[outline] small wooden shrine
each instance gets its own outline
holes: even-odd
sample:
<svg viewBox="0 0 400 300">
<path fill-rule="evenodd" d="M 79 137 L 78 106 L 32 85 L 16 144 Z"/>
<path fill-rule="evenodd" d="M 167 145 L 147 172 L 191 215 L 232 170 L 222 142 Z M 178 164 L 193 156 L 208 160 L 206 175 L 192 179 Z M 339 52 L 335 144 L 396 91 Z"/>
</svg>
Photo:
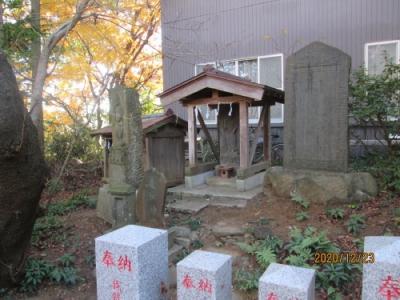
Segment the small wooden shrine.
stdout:
<svg viewBox="0 0 400 300">
<path fill-rule="evenodd" d="M 199 175 L 212 174 L 209 172 L 215 168 L 217 175 L 224 177 L 237 176 L 237 180 L 244 180 L 238 188 L 244 190 L 254 187 L 255 182 L 252 183 L 251 177 L 265 170 L 270 160 L 270 107 L 277 102 L 284 103 L 284 92 L 268 86 L 252 82 L 246 79 L 223 72 L 207 66 L 203 72 L 165 91 L 159 95 L 164 106 L 169 105 L 178 101 L 187 109 L 189 154 L 189 166 L 186 170 L 186 185 L 199 185 L 205 182 Z M 207 164 L 199 164 L 197 156 L 197 124 L 199 124 L 218 162 L 218 166 Z M 200 105 L 206 105 L 211 109 L 217 109 L 218 149 L 214 142 L 199 109 L 195 107 Z M 249 107 L 261 107 L 260 119 L 250 141 L 249 112 Z M 254 157 L 256 152 L 257 142 L 261 136 L 264 142 L 263 150 L 264 154 L 264 162 L 253 164 Z M 194 181 L 189 180 L 193 177 Z M 246 182 L 247 178 L 251 180 Z"/>
<path fill-rule="evenodd" d="M 145 116 L 142 119 L 143 133 L 145 137 L 145 143 L 144 164 L 145 170 L 153 168 L 164 174 L 167 180 L 167 186 L 173 186 L 184 182 L 185 159 L 184 148 L 184 142 L 187 129 L 187 122 L 175 115 L 172 110 L 168 110 L 165 114 L 160 114 Z M 102 136 L 104 142 L 104 176 L 106 180 L 109 176 L 109 169 L 110 149 L 112 145 L 112 126 L 108 126 L 92 132 L 92 136 Z"/>
</svg>

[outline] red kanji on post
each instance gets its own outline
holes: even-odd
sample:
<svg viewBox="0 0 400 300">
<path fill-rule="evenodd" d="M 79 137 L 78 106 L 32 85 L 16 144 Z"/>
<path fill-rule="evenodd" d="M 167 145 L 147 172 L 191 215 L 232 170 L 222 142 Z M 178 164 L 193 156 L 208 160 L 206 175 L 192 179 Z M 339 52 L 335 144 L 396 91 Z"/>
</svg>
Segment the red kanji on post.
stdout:
<svg viewBox="0 0 400 300">
<path fill-rule="evenodd" d="M 379 294 L 383 296 L 388 300 L 400 299 L 400 284 L 399 280 L 394 280 L 393 281 L 392 276 L 389 275 L 386 279 L 382 280 L 382 284 L 379 288 Z"/>
<path fill-rule="evenodd" d="M 202 291 L 207 292 L 211 294 L 212 292 L 212 285 L 209 281 L 208 279 L 200 279 L 198 287 L 199 290 Z"/>
<path fill-rule="evenodd" d="M 121 290 L 121 286 L 120 281 L 116 280 L 113 280 L 112 286 L 113 290 L 117 290 L 119 291 Z"/>
<path fill-rule="evenodd" d="M 121 294 L 118 292 L 114 292 L 112 295 L 112 300 L 121 300 Z"/>
<path fill-rule="evenodd" d="M 279 300 L 278 296 L 272 292 L 270 292 L 267 296 L 266 300 Z"/>
<path fill-rule="evenodd" d="M 114 264 L 112 254 L 110 251 L 106 250 L 103 255 L 102 261 L 104 265 L 108 266 L 106 267 L 114 266 Z"/>
<path fill-rule="evenodd" d="M 182 282 L 183 286 L 187 289 L 192 288 L 194 288 L 193 282 L 191 277 L 187 274 L 186 274 L 183 279 Z"/>
<path fill-rule="evenodd" d="M 123 256 L 120 256 L 118 260 L 118 269 L 121 271 L 125 270 L 129 272 L 133 271 L 132 270 L 132 266 L 131 262 L 127 256 L 127 255 Z"/>
</svg>

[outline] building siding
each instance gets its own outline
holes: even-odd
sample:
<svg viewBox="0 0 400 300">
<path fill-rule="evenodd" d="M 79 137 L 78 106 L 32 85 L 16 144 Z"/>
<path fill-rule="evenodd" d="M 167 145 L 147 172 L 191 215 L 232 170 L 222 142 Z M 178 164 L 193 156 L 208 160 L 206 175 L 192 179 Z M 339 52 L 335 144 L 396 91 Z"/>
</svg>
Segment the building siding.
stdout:
<svg viewBox="0 0 400 300">
<path fill-rule="evenodd" d="M 365 43 L 379 41 L 400 39 L 400 0 L 200 0 L 162 0 L 162 28 L 164 89 L 168 88 L 185 80 L 194 75 L 194 65 L 197 63 L 283 53 L 285 59 L 291 54 L 312 41 L 318 40 L 339 48 L 351 55 L 353 68 L 357 68 L 363 64 Z"/>
</svg>

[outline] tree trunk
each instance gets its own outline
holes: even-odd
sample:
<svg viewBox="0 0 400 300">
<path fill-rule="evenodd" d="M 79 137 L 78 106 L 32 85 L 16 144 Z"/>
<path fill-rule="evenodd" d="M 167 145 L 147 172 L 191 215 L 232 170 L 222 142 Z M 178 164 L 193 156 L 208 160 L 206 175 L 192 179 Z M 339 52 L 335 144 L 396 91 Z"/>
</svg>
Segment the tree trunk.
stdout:
<svg viewBox="0 0 400 300">
<path fill-rule="evenodd" d="M 39 61 L 41 49 L 41 38 L 40 31 L 41 33 L 40 18 L 40 0 L 31 0 L 31 20 L 32 20 L 31 24 L 33 29 L 35 30 L 36 34 L 33 39 L 32 44 L 31 64 L 32 72 L 32 81 L 34 81 L 36 76 L 37 66 Z"/>
<path fill-rule="evenodd" d="M 54 31 L 44 42 L 37 64 L 37 66 L 32 88 L 32 95 L 30 113 L 32 120 L 38 131 L 38 136 L 41 147 L 43 150 L 44 141 L 43 118 L 43 101 L 42 97 L 46 78 L 47 78 L 47 69 L 51 53 L 60 41 L 76 26 L 78 22 L 84 18 L 83 13 L 93 0 L 81 0 L 77 5 L 75 14 L 70 21 L 67 21 Z"/>
<path fill-rule="evenodd" d="M 22 278 L 24 273 L 24 265 L 26 258 L 39 201 L 45 182 L 46 171 L 47 171 L 37 135 L 37 131 L 33 124 L 31 119 L 24 106 L 22 98 L 19 92 L 14 74 L 4 55 L 0 52 L 0 107 L 0 227 L 0 288 L 8 288 L 19 282 Z"/>
</svg>

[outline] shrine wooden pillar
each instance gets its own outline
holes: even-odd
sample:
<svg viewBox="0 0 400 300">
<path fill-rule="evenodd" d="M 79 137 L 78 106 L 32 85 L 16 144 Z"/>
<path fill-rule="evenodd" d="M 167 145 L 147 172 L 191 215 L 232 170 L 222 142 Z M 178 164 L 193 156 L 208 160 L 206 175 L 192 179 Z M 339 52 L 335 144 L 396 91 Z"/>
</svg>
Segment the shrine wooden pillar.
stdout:
<svg viewBox="0 0 400 300">
<path fill-rule="evenodd" d="M 270 124 L 271 106 L 270 104 L 266 104 L 265 109 L 265 111 L 263 123 L 264 132 L 263 136 L 264 146 L 263 145 L 264 159 L 266 161 L 271 161 L 271 135 Z"/>
<path fill-rule="evenodd" d="M 245 101 L 241 101 L 239 104 L 240 132 L 239 130 L 240 136 L 240 167 L 241 169 L 248 168 L 249 166 L 249 142 L 248 121 L 248 103 Z"/>
<path fill-rule="evenodd" d="M 197 131 L 196 116 L 195 111 L 196 107 L 193 105 L 189 105 L 187 106 L 188 112 L 187 110 L 188 116 L 188 135 L 189 157 L 189 165 L 194 167 L 197 163 Z"/>
</svg>

